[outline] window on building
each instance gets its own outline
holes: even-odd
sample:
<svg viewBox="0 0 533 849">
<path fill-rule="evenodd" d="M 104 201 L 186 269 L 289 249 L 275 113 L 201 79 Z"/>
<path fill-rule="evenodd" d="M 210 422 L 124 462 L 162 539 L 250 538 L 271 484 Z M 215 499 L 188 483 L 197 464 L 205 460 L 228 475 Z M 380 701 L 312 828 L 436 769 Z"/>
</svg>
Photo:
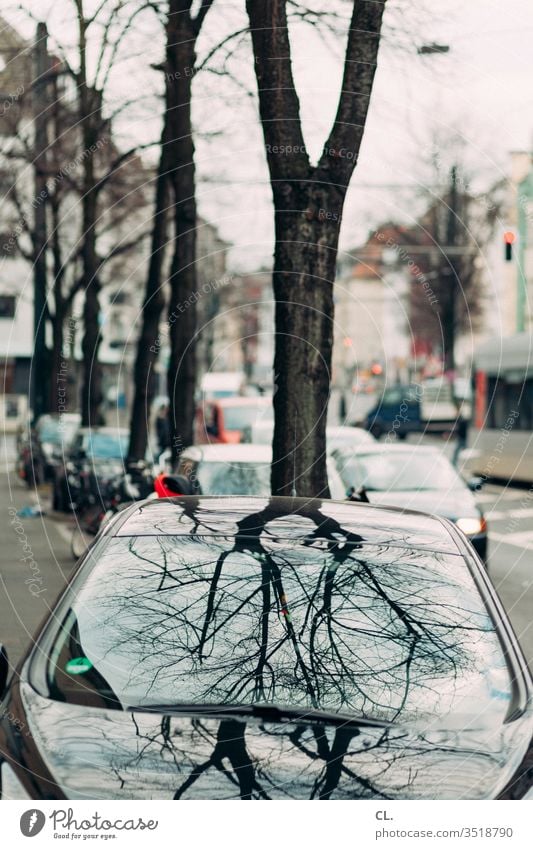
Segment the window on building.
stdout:
<svg viewBox="0 0 533 849">
<path fill-rule="evenodd" d="M 12 295 L 0 295 L 0 319 L 3 318 L 10 319 L 14 318 L 15 313 L 16 301 L 16 297 Z"/>
</svg>

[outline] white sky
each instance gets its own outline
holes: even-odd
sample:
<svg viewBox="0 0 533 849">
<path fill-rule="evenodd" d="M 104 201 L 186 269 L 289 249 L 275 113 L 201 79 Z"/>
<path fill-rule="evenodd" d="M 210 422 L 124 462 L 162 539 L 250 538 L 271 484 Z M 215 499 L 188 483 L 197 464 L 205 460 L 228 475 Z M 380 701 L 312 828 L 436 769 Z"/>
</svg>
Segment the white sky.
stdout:
<svg viewBox="0 0 533 849">
<path fill-rule="evenodd" d="M 525 0 L 388 0 L 389 33 L 382 45 L 370 113 L 359 163 L 348 195 L 341 236 L 341 248 L 353 247 L 381 220 L 394 217 L 407 220 L 418 212 L 412 188 L 432 179 L 426 163 L 435 133 L 447 140 L 443 150 L 443 161 L 449 155 L 450 141 L 455 135 L 463 157 L 485 187 L 506 173 L 510 151 L 529 148 L 533 139 L 533 2 Z M 220 76 L 203 72 L 195 78 L 195 112 L 199 211 L 219 227 L 222 236 L 234 244 L 231 258 L 236 265 L 251 271 L 271 260 L 273 241 L 273 222 L 266 168 L 255 103 L 239 86 Z M 151 14 L 138 17 L 136 27 L 115 69 L 111 92 L 116 102 L 141 95 L 141 101 L 133 105 L 114 126 L 122 144 L 130 146 L 136 138 L 145 142 L 157 138 L 159 105 L 156 96 L 161 76 L 148 68 L 163 57 L 163 34 Z M 300 26 L 291 32 L 295 74 L 300 98 L 305 137 L 309 151 L 316 156 L 325 140 L 338 98 L 344 42 L 330 37 L 328 47 L 309 27 Z M 75 43 L 72 0 L 22 0 L 22 6 L 48 23 L 51 35 L 64 45 Z M 217 1 L 207 17 L 199 57 L 222 35 L 245 23 L 244 0 Z M 229 66 L 238 79 L 253 90 L 249 48 L 245 44 Z M 14 5 L 3 12 L 13 25 L 30 37 L 34 24 Z M 449 54 L 419 58 L 415 46 L 434 41 L 451 45 Z M 316 9 L 350 8 L 346 0 L 312 0 Z M 393 190 L 376 188 L 374 184 L 407 186 Z"/>
</svg>

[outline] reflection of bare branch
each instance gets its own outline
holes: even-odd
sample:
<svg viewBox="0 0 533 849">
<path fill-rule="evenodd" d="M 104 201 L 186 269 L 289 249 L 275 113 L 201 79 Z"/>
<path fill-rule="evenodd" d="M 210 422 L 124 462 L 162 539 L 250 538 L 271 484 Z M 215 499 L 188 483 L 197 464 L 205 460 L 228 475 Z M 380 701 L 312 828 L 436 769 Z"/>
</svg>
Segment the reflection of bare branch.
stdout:
<svg viewBox="0 0 533 849">
<path fill-rule="evenodd" d="M 222 720 L 219 726 L 216 745 L 209 759 L 195 768 L 186 780 L 178 789 L 174 795 L 174 799 L 180 799 L 202 774 L 213 767 L 220 771 L 232 782 L 238 784 L 240 798 L 244 800 L 251 800 L 255 791 L 260 798 L 268 799 L 268 796 L 258 783 L 255 777 L 254 765 L 247 751 L 245 739 L 246 724 L 235 720 Z M 234 775 L 224 768 L 223 762 L 227 757 L 233 769 Z"/>
<path fill-rule="evenodd" d="M 75 651 L 90 658 L 121 704 L 134 706 L 203 704 L 216 705 L 263 703 L 327 710 L 399 723 L 444 716 L 468 695 L 472 704 L 473 688 L 486 692 L 490 652 L 499 653 L 493 627 L 458 556 L 434 553 L 430 565 L 405 543 L 397 547 L 371 544 L 313 506 L 291 516 L 292 539 L 287 539 L 283 523 L 270 506 L 238 518 L 226 537 L 217 535 L 217 503 L 206 510 L 202 499 L 186 499 L 180 521 L 189 532 L 177 537 L 162 535 L 111 539 L 92 575 L 90 588 L 73 607 L 79 633 Z M 146 727 L 137 722 L 138 762 L 157 748 L 184 776 L 175 799 L 209 785 L 216 773 L 242 798 L 256 798 L 271 792 L 277 781 L 271 761 L 257 766 L 251 745 L 258 723 L 198 718 L 190 721 L 191 729 L 176 740 L 171 731 L 174 720 L 167 717 Z M 372 740 L 353 726 L 335 728 L 303 723 L 261 725 L 262 738 L 293 750 L 311 766 L 308 787 L 311 798 L 332 798 L 346 782 L 359 782 L 359 796 L 386 796 L 382 779 L 388 770 L 396 771 L 402 747 L 388 730 L 374 730 Z M 380 756 L 379 772 L 358 767 L 374 747 Z M 87 699 L 92 679 L 88 677 L 79 701 Z"/>
</svg>

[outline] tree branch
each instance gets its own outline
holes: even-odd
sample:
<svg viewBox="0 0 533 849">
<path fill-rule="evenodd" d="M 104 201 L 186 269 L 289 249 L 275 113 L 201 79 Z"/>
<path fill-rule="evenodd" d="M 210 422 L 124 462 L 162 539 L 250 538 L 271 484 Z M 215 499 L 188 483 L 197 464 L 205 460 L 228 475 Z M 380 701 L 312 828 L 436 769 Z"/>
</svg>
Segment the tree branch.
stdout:
<svg viewBox="0 0 533 849">
<path fill-rule="evenodd" d="M 306 179 L 309 175 L 310 163 L 305 147 L 300 118 L 300 105 L 293 79 L 285 0 L 247 0 L 246 5 L 250 22 L 258 87 L 260 115 L 267 148 L 267 161 L 273 181 L 282 180 Z"/>
<path fill-rule="evenodd" d="M 358 2 L 354 0 L 345 58 L 343 81 L 336 116 L 325 147 L 318 166 L 321 176 L 335 184 L 347 186 L 356 164 L 363 135 L 376 68 L 382 22 L 386 0 L 371 0 L 371 2 Z"/>
</svg>

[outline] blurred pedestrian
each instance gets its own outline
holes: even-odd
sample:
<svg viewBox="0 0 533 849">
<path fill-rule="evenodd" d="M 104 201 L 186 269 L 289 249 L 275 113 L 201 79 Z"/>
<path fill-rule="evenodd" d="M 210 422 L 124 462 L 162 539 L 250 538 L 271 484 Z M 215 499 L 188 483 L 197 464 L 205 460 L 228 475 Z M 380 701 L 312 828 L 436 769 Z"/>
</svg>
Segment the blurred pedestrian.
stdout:
<svg viewBox="0 0 533 849">
<path fill-rule="evenodd" d="M 168 416 L 169 414 L 169 408 L 167 404 L 162 404 L 159 408 L 157 413 L 155 422 L 156 436 L 159 449 L 159 453 L 163 453 L 166 449 L 170 447 L 170 429 Z"/>
<path fill-rule="evenodd" d="M 454 433 L 456 440 L 452 461 L 453 465 L 457 468 L 461 452 L 467 447 L 468 424 L 468 420 L 464 412 L 462 405 L 457 405 L 457 416 L 454 429 Z"/>
</svg>

